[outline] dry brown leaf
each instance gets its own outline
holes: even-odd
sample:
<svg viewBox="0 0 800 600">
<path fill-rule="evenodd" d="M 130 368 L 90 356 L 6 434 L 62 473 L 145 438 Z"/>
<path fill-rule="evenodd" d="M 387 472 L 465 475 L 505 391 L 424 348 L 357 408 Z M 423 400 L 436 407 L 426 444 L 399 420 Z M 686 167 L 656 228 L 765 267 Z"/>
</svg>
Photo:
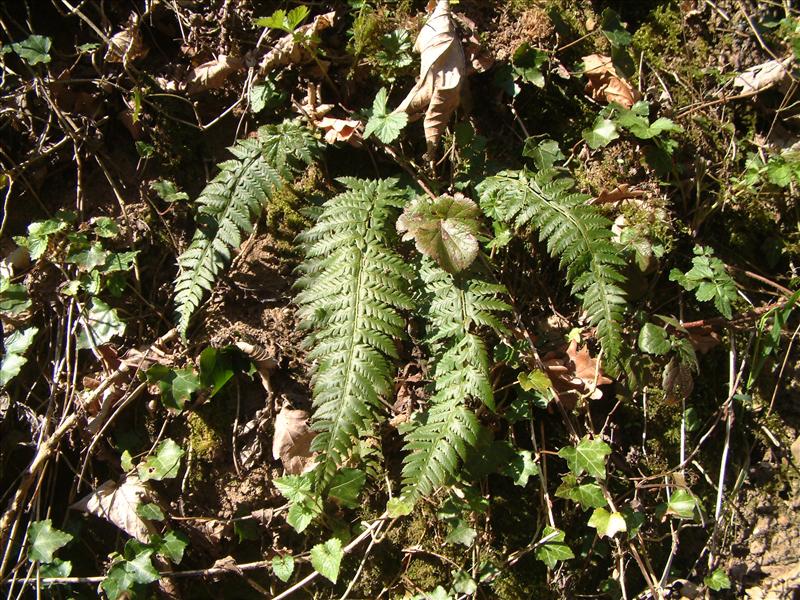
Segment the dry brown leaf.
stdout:
<svg viewBox="0 0 800 600">
<path fill-rule="evenodd" d="M 107 520 L 131 536 L 144 543 L 149 543 L 149 538 L 152 533 L 157 533 L 156 529 L 137 514 L 136 510 L 142 503 L 151 501 L 154 493 L 134 475 L 130 475 L 119 485 L 114 481 L 108 480 L 93 492 L 74 504 L 70 508 L 90 513 Z"/>
<path fill-rule="evenodd" d="M 586 90 L 594 99 L 599 101 L 603 100 L 609 103 L 615 102 L 626 108 L 631 108 L 635 102 L 642 97 L 615 67 L 611 57 L 598 54 L 593 54 L 583 57 L 585 69 L 584 73 L 588 80 Z"/>
<path fill-rule="evenodd" d="M 309 412 L 302 410 L 294 410 L 285 405 L 276 417 L 274 431 L 272 450 L 273 458 L 281 460 L 288 474 L 299 474 L 311 470 L 314 466 L 314 456 L 310 449 L 311 443 L 316 434 L 308 426 Z"/>
<path fill-rule="evenodd" d="M 332 26 L 335 19 L 335 11 L 316 16 L 312 22 L 299 28 L 293 33 L 288 34 L 278 40 L 273 47 L 264 57 L 259 66 L 262 75 L 278 67 L 289 65 L 299 65 L 312 61 L 314 57 L 311 53 L 315 48 L 317 43 L 315 34 Z M 298 38 L 307 40 L 305 44 L 297 43 Z"/>
<path fill-rule="evenodd" d="M 216 89 L 222 86 L 227 77 L 244 66 L 244 62 L 238 57 L 224 55 L 220 55 L 215 59 L 204 63 L 194 68 L 190 74 L 187 83 L 187 90 L 190 94 L 197 93 L 210 89 Z"/>
<path fill-rule="evenodd" d="M 789 75 L 789 67 L 793 61 L 791 57 L 782 61 L 774 60 L 770 60 L 766 62 L 749 68 L 735 78 L 733 83 L 734 87 L 740 88 L 743 93 L 753 93 L 762 91 L 768 89 L 785 80 Z"/>
<path fill-rule="evenodd" d="M 451 13 L 448 0 L 438 0 L 434 10 L 417 37 L 414 49 L 421 54 L 420 78 L 395 112 L 406 112 L 411 119 L 424 113 L 424 125 L 428 157 L 433 158 L 439 140 L 455 110 L 460 104 L 462 83 L 465 76 L 465 57 Z"/>
<path fill-rule="evenodd" d="M 675 403 L 685 400 L 689 397 L 692 392 L 694 387 L 694 383 L 690 367 L 680 362 L 677 358 L 673 357 L 664 369 L 662 377 L 662 386 L 665 393 L 665 401 Z"/>
<path fill-rule="evenodd" d="M 331 144 L 338 142 L 345 142 L 355 147 L 360 147 L 362 142 L 360 130 L 362 124 L 359 120 L 341 119 L 329 117 L 324 117 L 319 121 L 314 123 L 317 127 L 325 132 L 324 137 L 326 143 Z"/>
<path fill-rule="evenodd" d="M 138 25 L 134 23 L 121 31 L 115 34 L 109 39 L 108 46 L 105 56 L 104 61 L 118 63 L 131 62 L 146 55 L 148 50 L 144 45 Z"/>
<path fill-rule="evenodd" d="M 591 357 L 587 345 L 579 350 L 577 342 L 572 340 L 565 352 L 551 353 L 545 356 L 543 361 L 548 375 L 557 393 L 562 394 L 576 394 L 595 400 L 602 398 L 602 392 L 599 387 L 613 382 L 604 373 L 597 359 Z"/>
<path fill-rule="evenodd" d="M 644 196 L 645 192 L 640 190 L 632 189 L 628 184 L 621 184 L 610 191 L 604 190 L 599 194 L 594 203 L 598 204 L 613 203 L 617 203 L 629 199 L 638 198 Z"/>
</svg>

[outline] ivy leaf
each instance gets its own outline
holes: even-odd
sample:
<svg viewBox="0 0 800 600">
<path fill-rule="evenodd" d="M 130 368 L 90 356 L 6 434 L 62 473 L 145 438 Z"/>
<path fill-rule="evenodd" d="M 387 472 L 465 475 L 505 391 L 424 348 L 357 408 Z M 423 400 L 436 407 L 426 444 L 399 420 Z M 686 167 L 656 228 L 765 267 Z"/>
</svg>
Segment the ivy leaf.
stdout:
<svg viewBox="0 0 800 600">
<path fill-rule="evenodd" d="M 633 39 L 631 35 L 624 27 L 619 18 L 619 15 L 612 9 L 608 8 L 603 11 L 601 18 L 601 30 L 603 34 L 613 46 L 618 47 L 629 45 Z"/>
<path fill-rule="evenodd" d="M 190 197 L 186 193 L 178 190 L 176 185 L 174 182 L 167 180 L 158 180 L 150 182 L 150 187 L 160 198 L 166 202 L 171 203 L 179 201 L 188 201 Z"/>
<path fill-rule="evenodd" d="M 4 340 L 5 350 L 0 367 L 0 387 L 5 387 L 12 379 L 18 375 L 22 367 L 28 360 L 24 355 L 31 345 L 38 331 L 37 327 L 30 327 L 26 329 L 14 331 Z"/>
<path fill-rule="evenodd" d="M 396 497 L 390 499 L 387 503 L 386 509 L 387 513 L 390 518 L 396 518 L 409 515 L 413 512 L 414 505 L 412 502 L 402 497 Z"/>
<path fill-rule="evenodd" d="M 537 548 L 535 552 L 536 558 L 544 563 L 552 570 L 559 561 L 569 560 L 575 557 L 571 548 L 564 543 L 565 535 L 563 531 L 547 526 L 543 530 L 542 540 L 554 534 L 547 542 Z"/>
<path fill-rule="evenodd" d="M 387 92 L 385 88 L 381 88 L 374 100 L 372 110 L 364 131 L 363 137 L 367 138 L 374 133 L 379 140 L 386 144 L 390 143 L 395 140 L 406 125 L 408 121 L 408 115 L 404 112 L 388 112 L 387 106 L 388 96 Z"/>
<path fill-rule="evenodd" d="M 666 354 L 670 350 L 671 346 L 666 332 L 663 328 L 651 323 L 647 323 L 641 330 L 638 337 L 638 346 L 643 352 L 659 356 Z"/>
<path fill-rule="evenodd" d="M 689 519 L 693 518 L 697 507 L 697 499 L 688 490 L 682 489 L 677 489 L 672 494 L 666 506 L 666 514 L 675 516 L 682 519 Z"/>
<path fill-rule="evenodd" d="M 154 550 L 150 548 L 144 548 L 131 560 L 121 560 L 113 565 L 101 585 L 107 596 L 112 599 L 117 599 L 130 592 L 135 584 L 147 584 L 158 580 L 160 576 L 153 566 L 151 560 Z"/>
<path fill-rule="evenodd" d="M 71 573 L 72 569 L 72 565 L 71 561 L 65 561 L 58 558 L 55 558 L 49 563 L 41 565 L 39 572 L 40 577 L 42 578 L 61 577 L 59 578 L 68 577 Z"/>
<path fill-rule="evenodd" d="M 622 513 L 618 512 L 610 513 L 604 508 L 596 508 L 588 521 L 588 525 L 596 529 L 599 536 L 604 537 L 613 538 L 618 532 L 627 531 L 627 525 Z"/>
<path fill-rule="evenodd" d="M 338 577 L 341 560 L 343 556 L 343 551 L 341 541 L 334 537 L 323 544 L 318 544 L 311 549 L 310 554 L 312 566 L 317 571 L 332 582 L 336 583 Z"/>
<path fill-rule="evenodd" d="M 517 452 L 516 456 L 507 466 L 504 472 L 514 480 L 514 484 L 521 487 L 525 487 L 531 475 L 538 475 L 538 467 L 533 460 L 531 452 L 527 450 L 522 450 Z"/>
<path fill-rule="evenodd" d="M 529 82 L 539 88 L 543 88 L 545 84 L 545 79 L 541 67 L 547 60 L 548 56 L 546 53 L 530 47 L 527 43 L 523 43 L 515 51 L 512 58 L 513 72 L 524 81 Z"/>
<path fill-rule="evenodd" d="M 210 389 L 209 398 L 214 397 L 234 375 L 234 371 L 231 365 L 231 358 L 229 353 L 225 349 L 219 350 L 209 346 L 201 352 L 199 359 L 200 380 L 204 386 Z"/>
<path fill-rule="evenodd" d="M 147 503 L 145 504 L 139 504 L 136 508 L 137 515 L 143 519 L 154 521 L 163 521 L 165 517 L 164 513 L 158 505 L 153 503 Z"/>
<path fill-rule="evenodd" d="M 286 582 L 290 579 L 294 569 L 294 560 L 292 554 L 288 554 L 283 556 L 277 555 L 272 558 L 271 565 L 274 573 L 281 581 Z"/>
<path fill-rule="evenodd" d="M 44 520 L 31 523 L 29 528 L 28 541 L 29 546 L 28 553 L 28 557 L 31 562 L 36 561 L 43 563 L 49 563 L 53 561 L 53 553 L 68 543 L 74 538 L 71 534 L 53 528 L 51 519 Z"/>
<path fill-rule="evenodd" d="M 586 435 L 575 447 L 570 446 L 562 448 L 558 453 L 560 457 L 565 459 L 571 472 L 578 476 L 585 472 L 598 479 L 604 480 L 606 476 L 605 468 L 606 458 L 611 452 L 611 448 L 606 443 L 601 440 L 592 440 Z"/>
<path fill-rule="evenodd" d="M 406 208 L 397 221 L 398 232 L 402 234 L 405 241 L 414 240 L 416 247 L 421 253 L 434 259 L 441 267 L 449 272 L 454 273 L 464 270 L 477 258 L 479 247 L 476 235 L 480 228 L 480 209 L 473 201 L 460 194 L 454 196 L 444 195 L 431 202 L 424 198 L 419 198 Z"/>
<path fill-rule="evenodd" d="M 598 149 L 606 146 L 613 141 L 620 137 L 616 125 L 612 120 L 598 116 L 593 124 L 591 128 L 585 129 L 582 133 L 583 139 L 587 141 L 588 145 L 593 149 Z"/>
<path fill-rule="evenodd" d="M 191 367 L 180 369 L 171 369 L 163 365 L 155 364 L 145 372 L 148 383 L 156 383 L 159 388 L 164 406 L 178 413 L 184 409 L 185 404 L 201 386 L 200 379 Z"/>
<path fill-rule="evenodd" d="M 457 570 L 452 573 L 453 589 L 459 594 L 464 594 L 469 596 L 473 594 L 477 591 L 477 584 L 467 572 L 462 570 Z"/>
<path fill-rule="evenodd" d="M 348 508 L 356 508 L 360 505 L 358 498 L 366 480 L 366 473 L 357 469 L 345 468 L 336 473 L 332 481 L 328 494 L 329 498 Z"/>
<path fill-rule="evenodd" d="M 731 582 L 726 572 L 722 569 L 716 569 L 712 574 L 704 578 L 704 582 L 708 588 L 714 591 L 719 591 L 726 590 L 731 588 Z"/>
<path fill-rule="evenodd" d="M 593 483 L 578 485 L 576 477 L 572 474 L 568 474 L 563 477 L 561 484 L 555 493 L 556 497 L 567 499 L 579 503 L 584 510 L 591 508 L 599 508 L 607 506 L 607 501 L 599 484 Z"/>
<path fill-rule="evenodd" d="M 468 523 L 462 519 L 458 519 L 454 524 L 452 529 L 448 535 L 445 541 L 450 544 L 460 544 L 470 548 L 477 536 L 476 530 L 468 525 Z"/>
<path fill-rule="evenodd" d="M 527 138 L 524 147 L 522 154 L 532 159 L 537 169 L 542 170 L 549 169 L 558 162 L 565 160 L 565 156 L 561 150 L 557 142 L 548 138 L 538 142 L 536 138 Z"/>
<path fill-rule="evenodd" d="M 185 452 L 176 442 L 168 438 L 160 443 L 157 447 L 154 454 L 149 455 L 146 460 L 138 465 L 138 472 L 141 481 L 170 479 L 177 476 L 180 466 L 181 459 Z"/>
<path fill-rule="evenodd" d="M 520 387 L 525 391 L 535 391 L 547 398 L 551 398 L 553 388 L 551 378 L 543 371 L 537 370 L 529 373 L 519 373 L 518 380 Z"/>
<path fill-rule="evenodd" d="M 182 532 L 169 531 L 161 538 L 156 540 L 157 553 L 168 558 L 173 564 L 179 564 L 182 560 L 185 549 L 188 545 L 188 537 Z"/>
<path fill-rule="evenodd" d="M 98 298 L 92 298 L 90 307 L 81 318 L 83 330 L 78 338 L 76 345 L 77 349 L 86 349 L 108 343 L 115 336 L 124 334 L 126 326 L 119 318 L 117 311 Z"/>
<path fill-rule="evenodd" d="M 12 44 L 11 47 L 18 56 L 31 66 L 42 63 L 46 64 L 51 61 L 50 51 L 52 43 L 51 39 L 48 37 L 34 34 L 29 36 L 28 38 L 20 42 Z"/>
</svg>

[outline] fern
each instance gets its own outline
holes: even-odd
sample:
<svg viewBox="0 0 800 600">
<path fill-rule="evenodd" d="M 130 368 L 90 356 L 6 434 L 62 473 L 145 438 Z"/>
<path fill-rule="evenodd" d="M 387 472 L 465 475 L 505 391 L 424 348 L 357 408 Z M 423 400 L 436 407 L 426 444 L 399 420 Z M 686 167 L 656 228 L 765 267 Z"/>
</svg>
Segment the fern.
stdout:
<svg viewBox="0 0 800 600">
<path fill-rule="evenodd" d="M 196 201 L 200 205 L 197 221 L 198 227 L 188 248 L 178 257 L 179 273 L 175 282 L 175 303 L 179 330 L 185 334 L 192 316 L 223 270 L 230 262 L 232 249 L 238 248 L 242 241 L 242 234 L 250 234 L 256 219 L 260 217 L 264 204 L 293 178 L 302 165 L 312 162 L 317 143 L 308 130 L 294 122 L 285 122 L 279 125 L 265 126 L 259 129 L 257 137 L 239 141 L 228 150 L 236 157 L 220 164 L 220 172 L 204 189 Z"/>
<path fill-rule="evenodd" d="M 553 169 L 547 169 L 534 174 L 527 170 L 502 172 L 483 181 L 478 187 L 481 206 L 487 214 L 516 230 L 538 229 L 540 239 L 547 242 L 548 250 L 552 256 L 560 257 L 560 267 L 566 268 L 567 278 L 571 282 L 573 294 L 582 296 L 583 305 L 611 364 L 620 353 L 622 342 L 622 320 L 627 304 L 624 291 L 618 285 L 625 280 L 618 268 L 624 264 L 618 248 L 611 240 L 610 222 L 593 206 L 586 203 L 589 197 L 572 191 L 574 182 Z"/>
<path fill-rule="evenodd" d="M 468 449 L 476 444 L 480 426 L 475 415 L 468 405 L 470 399 L 478 401 L 493 409 L 494 405 L 490 374 L 490 363 L 485 343 L 476 330 L 487 327 L 496 332 L 504 332 L 505 328 L 496 313 L 508 310 L 509 306 L 497 298 L 505 291 L 502 286 L 489 283 L 474 274 L 451 275 L 426 259 L 421 273 L 429 300 L 427 313 L 428 327 L 431 332 L 429 343 L 437 359 L 433 377 L 435 383 L 429 409 L 412 422 L 405 434 L 406 450 L 403 472 L 403 497 L 410 500 L 429 494 L 455 476 L 460 460 L 464 460 Z"/>
<path fill-rule="evenodd" d="M 380 397 L 391 393 L 394 374 L 393 359 L 397 359 L 396 340 L 403 338 L 405 322 L 399 311 L 413 308 L 413 302 L 407 292 L 413 272 L 391 247 L 394 237 L 394 222 L 405 198 L 392 180 L 369 181 L 348 178 L 340 180 L 350 189 L 326 202 L 317 223 L 300 238 L 306 248 L 306 261 L 301 267 L 305 273 L 298 284 L 304 289 L 297 297 L 304 326 L 312 330 L 306 342 L 311 348 L 308 358 L 316 364 L 312 378 L 314 412 L 312 423 L 317 433 L 311 449 L 319 454 L 315 475 L 317 489 L 324 489 L 353 448 L 359 433 L 373 420 L 375 409 L 380 406 Z"/>
</svg>

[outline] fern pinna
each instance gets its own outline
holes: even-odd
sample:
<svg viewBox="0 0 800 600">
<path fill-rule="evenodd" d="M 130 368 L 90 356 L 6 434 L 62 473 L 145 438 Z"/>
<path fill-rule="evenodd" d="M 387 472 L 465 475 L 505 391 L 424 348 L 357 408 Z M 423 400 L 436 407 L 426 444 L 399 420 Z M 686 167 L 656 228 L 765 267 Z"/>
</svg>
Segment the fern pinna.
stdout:
<svg viewBox="0 0 800 600">
<path fill-rule="evenodd" d="M 566 267 L 573 294 L 582 295 L 582 302 L 611 366 L 621 350 L 622 338 L 622 320 L 627 304 L 625 293 L 618 285 L 625 280 L 619 269 L 624 263 L 619 249 L 612 241 L 611 223 L 593 206 L 587 203 L 590 197 L 572 191 L 575 182 L 555 169 L 547 169 L 534 173 L 526 169 L 521 171 L 504 171 L 483 181 L 478 187 L 481 207 L 486 214 L 517 231 L 538 230 L 540 239 L 546 241 L 550 255 L 560 257 L 560 267 Z"/>
<path fill-rule="evenodd" d="M 353 448 L 360 432 L 372 421 L 375 409 L 380 406 L 380 397 L 391 394 L 395 370 L 392 360 L 397 358 L 396 341 L 404 336 L 405 321 L 399 311 L 414 307 L 408 289 L 414 272 L 392 248 L 395 220 L 405 198 L 394 180 L 371 181 L 348 178 L 339 180 L 349 189 L 325 203 L 317 223 L 300 237 L 306 248 L 306 260 L 302 267 L 304 274 L 299 283 L 303 289 L 296 298 L 304 325 L 312 330 L 306 342 L 311 348 L 308 358 L 315 363 L 312 379 L 314 412 L 313 427 L 318 432 L 311 449 L 320 454 L 315 472 L 316 488 L 324 489 Z"/>
<path fill-rule="evenodd" d="M 228 150 L 236 157 L 220 164 L 220 172 L 204 189 L 197 200 L 199 207 L 197 221 L 198 226 L 190 245 L 178 258 L 179 272 L 175 284 L 176 313 L 179 330 L 185 334 L 192 316 L 207 292 L 211 290 L 217 278 L 230 261 L 232 249 L 238 248 L 242 241 L 242 234 L 250 234 L 256 219 L 261 215 L 264 204 L 290 181 L 303 166 L 312 162 L 318 144 L 308 129 L 297 123 L 288 121 L 278 125 L 268 125 L 259 129 L 256 137 L 239 141 Z"/>
<path fill-rule="evenodd" d="M 497 333 L 506 331 L 496 313 L 510 310 L 509 306 L 497 297 L 505 292 L 503 287 L 486 281 L 478 275 L 469 271 L 456 274 L 446 272 L 428 259 L 424 259 L 421 274 L 427 299 L 427 326 L 431 334 L 428 340 L 435 362 L 433 375 L 434 389 L 427 411 L 416 415 L 406 428 L 402 496 L 410 501 L 429 494 L 454 477 L 469 448 L 476 444 L 480 426 L 469 404 L 471 399 L 494 409 L 493 392 L 490 380 L 490 363 L 486 346 L 478 330 L 488 328 Z"/>
</svg>

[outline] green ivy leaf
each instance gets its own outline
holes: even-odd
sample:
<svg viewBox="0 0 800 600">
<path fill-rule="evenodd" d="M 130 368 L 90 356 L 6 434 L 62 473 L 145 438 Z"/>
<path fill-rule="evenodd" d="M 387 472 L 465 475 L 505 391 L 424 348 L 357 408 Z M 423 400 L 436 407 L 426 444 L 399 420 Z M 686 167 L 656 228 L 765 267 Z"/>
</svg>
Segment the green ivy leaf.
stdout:
<svg viewBox="0 0 800 600">
<path fill-rule="evenodd" d="M 338 578 L 341 560 L 344 555 L 341 542 L 338 538 L 333 538 L 322 544 L 318 544 L 312 548 L 310 552 L 311 562 L 315 570 L 335 584 Z"/>
<path fill-rule="evenodd" d="M 160 198 L 166 202 L 171 203 L 179 201 L 188 201 L 190 197 L 186 193 L 178 190 L 176 185 L 174 182 L 167 180 L 158 180 L 150 182 L 150 187 Z"/>
<path fill-rule="evenodd" d="M 538 475 L 538 466 L 533 460 L 531 452 L 527 450 L 522 450 L 517 452 L 516 456 L 507 466 L 504 472 L 514 480 L 514 484 L 524 488 L 527 484 L 530 476 Z"/>
<path fill-rule="evenodd" d="M 272 558 L 271 565 L 274 573 L 281 581 L 286 582 L 290 579 L 294 570 L 294 559 L 291 553 L 283 556 L 277 555 Z"/>
<path fill-rule="evenodd" d="M 337 472 L 332 481 L 328 493 L 329 498 L 348 508 L 356 508 L 361 505 L 358 500 L 359 495 L 366 481 L 366 474 L 358 469 L 344 468 Z"/>
<path fill-rule="evenodd" d="M 180 369 L 171 369 L 165 365 L 155 364 L 145 372 L 146 377 L 148 382 L 158 385 L 164 406 L 179 413 L 184 409 L 186 403 L 201 386 L 200 379 L 191 367 Z"/>
<path fill-rule="evenodd" d="M 618 47 L 630 45 L 632 41 L 632 36 L 624 27 L 620 20 L 618 13 L 612 9 L 606 8 L 601 15 L 601 30 L 603 34 L 609 41 L 612 45 Z"/>
<path fill-rule="evenodd" d="M 402 497 L 396 497 L 390 499 L 387 503 L 386 509 L 387 513 L 390 518 L 396 518 L 409 515 L 412 513 L 414 507 L 414 503 Z"/>
<path fill-rule="evenodd" d="M 467 572 L 463 570 L 457 570 L 452 573 L 453 588 L 456 593 L 470 596 L 477 591 L 477 584 Z"/>
<path fill-rule="evenodd" d="M 565 156 L 561 150 L 557 142 L 548 138 L 540 141 L 535 138 L 526 139 L 522 154 L 532 159 L 537 169 L 542 170 L 549 169 L 559 162 L 565 160 Z"/>
<path fill-rule="evenodd" d="M 731 582 L 726 572 L 722 569 L 717 569 L 708 576 L 704 578 L 704 582 L 708 588 L 714 591 L 719 591 L 726 590 L 731 588 Z"/>
<path fill-rule="evenodd" d="M 666 332 L 663 328 L 651 323 L 646 323 L 640 331 L 638 338 L 638 346 L 643 352 L 659 356 L 666 354 L 672 348 Z"/>
<path fill-rule="evenodd" d="M 390 143 L 395 140 L 406 125 L 408 121 L 408 115 L 404 112 L 388 112 L 387 106 L 388 98 L 388 94 L 385 88 L 381 88 L 374 100 L 371 114 L 366 125 L 363 136 L 365 139 L 369 137 L 373 134 L 381 141 L 386 144 Z"/>
<path fill-rule="evenodd" d="M 569 560 L 575 557 L 573 551 L 564 543 L 565 535 L 563 531 L 547 526 L 543 530 L 542 540 L 554 535 L 547 542 L 541 545 L 536 549 L 535 554 L 536 558 L 544 563 L 552 570 L 559 561 Z"/>
<path fill-rule="evenodd" d="M 603 537 L 613 538 L 617 533 L 627 531 L 627 525 L 623 515 L 619 512 L 610 513 L 604 508 L 596 508 L 588 521 L 588 525 L 596 529 L 598 536 Z"/>
<path fill-rule="evenodd" d="M 459 272 L 470 266 L 477 256 L 479 248 L 477 234 L 480 228 L 480 209 L 473 201 L 459 194 L 454 196 L 444 195 L 432 202 L 425 198 L 418 198 L 407 207 L 397 221 L 397 229 L 403 236 L 404 241 L 414 240 L 419 252 L 434 259 L 442 268 L 451 273 Z"/>
<path fill-rule="evenodd" d="M 604 480 L 606 476 L 605 468 L 606 458 L 611 452 L 611 448 L 606 443 L 601 440 L 592 440 L 586 435 L 575 447 L 569 446 L 561 449 L 558 453 L 559 456 L 565 459 L 571 472 L 578 476 L 585 472 L 598 479 Z"/>
<path fill-rule="evenodd" d="M 164 513 L 158 505 L 153 503 L 148 503 L 144 504 L 139 504 L 136 508 L 137 515 L 144 519 L 159 522 L 165 519 Z"/>
<path fill-rule="evenodd" d="M 530 47 L 528 43 L 523 43 L 517 48 L 512 57 L 513 73 L 524 81 L 529 82 L 539 88 L 543 88 L 545 84 L 545 79 L 542 71 L 542 67 L 549 57 L 546 53 Z"/>
<path fill-rule="evenodd" d="M 568 499 L 578 503 L 585 510 L 592 508 L 601 508 L 607 506 L 607 501 L 603 493 L 602 487 L 595 483 L 591 483 L 578 485 L 576 476 L 567 473 L 562 479 L 561 484 L 555 493 L 556 497 Z"/>
<path fill-rule="evenodd" d="M 521 387 L 525 391 L 534 391 L 548 398 L 552 398 L 552 382 L 549 377 L 544 371 L 538 370 L 528 373 L 520 373 L 518 376 L 518 381 Z"/>
<path fill-rule="evenodd" d="M 158 580 L 160 576 L 153 566 L 151 560 L 154 549 L 147 548 L 142 550 L 131 560 L 120 560 L 112 566 L 101 586 L 109 598 L 116 600 L 133 590 L 134 584 L 147 584 Z"/>
<path fill-rule="evenodd" d="M 583 139 L 587 141 L 588 145 L 593 149 L 598 149 L 606 146 L 613 141 L 620 137 L 616 125 L 612 120 L 598 116 L 593 124 L 591 128 L 585 129 L 582 133 Z"/>
<path fill-rule="evenodd" d="M 682 489 L 677 489 L 672 494 L 667 504 L 665 514 L 675 516 L 682 519 L 693 519 L 697 506 L 697 499 L 688 490 Z"/>
<path fill-rule="evenodd" d="M 72 569 L 72 565 L 71 561 L 65 561 L 55 557 L 51 562 L 40 566 L 39 575 L 42 578 L 53 578 L 57 577 L 59 578 L 68 577 L 71 573 Z"/>
<path fill-rule="evenodd" d="M 189 541 L 187 536 L 183 532 L 169 531 L 155 543 L 157 553 L 168 558 L 173 564 L 179 564 L 182 560 L 185 549 L 188 545 Z"/>
<path fill-rule="evenodd" d="M 14 331 L 4 340 L 5 350 L 0 367 L 0 387 L 5 387 L 12 379 L 18 375 L 22 367 L 28 360 L 24 355 L 31 345 L 38 331 L 37 327 L 30 327 L 26 329 Z"/>
<path fill-rule="evenodd" d="M 186 453 L 176 442 L 168 438 L 160 443 L 156 448 L 155 453 L 148 456 L 146 460 L 138 465 L 138 472 L 141 481 L 170 479 L 176 477 L 180 468 L 181 457 Z"/>
<path fill-rule="evenodd" d="M 234 375 L 234 371 L 232 367 L 231 357 L 228 351 L 217 349 L 209 346 L 201 352 L 199 359 L 200 380 L 205 387 L 209 389 L 209 398 L 214 397 Z"/>
<path fill-rule="evenodd" d="M 18 56 L 31 66 L 42 63 L 46 64 L 51 61 L 50 51 L 52 43 L 51 38 L 35 34 L 22 41 L 17 43 L 11 44 L 11 47 Z"/>
<path fill-rule="evenodd" d="M 54 552 L 63 547 L 74 538 L 71 534 L 53 528 L 51 519 L 49 519 L 30 523 L 28 535 L 28 557 L 31 562 L 38 561 L 42 563 L 49 563 L 53 561 L 53 556 Z"/>
<path fill-rule="evenodd" d="M 478 534 L 474 528 L 470 527 L 468 523 L 462 519 L 457 519 L 454 524 L 445 541 L 449 544 L 460 544 L 470 548 Z"/>
<path fill-rule="evenodd" d="M 115 336 L 124 334 L 126 326 L 119 318 L 117 311 L 98 298 L 93 298 L 86 314 L 81 316 L 81 323 L 84 329 L 79 336 L 76 345 L 77 349 L 86 349 L 108 343 Z"/>
</svg>

